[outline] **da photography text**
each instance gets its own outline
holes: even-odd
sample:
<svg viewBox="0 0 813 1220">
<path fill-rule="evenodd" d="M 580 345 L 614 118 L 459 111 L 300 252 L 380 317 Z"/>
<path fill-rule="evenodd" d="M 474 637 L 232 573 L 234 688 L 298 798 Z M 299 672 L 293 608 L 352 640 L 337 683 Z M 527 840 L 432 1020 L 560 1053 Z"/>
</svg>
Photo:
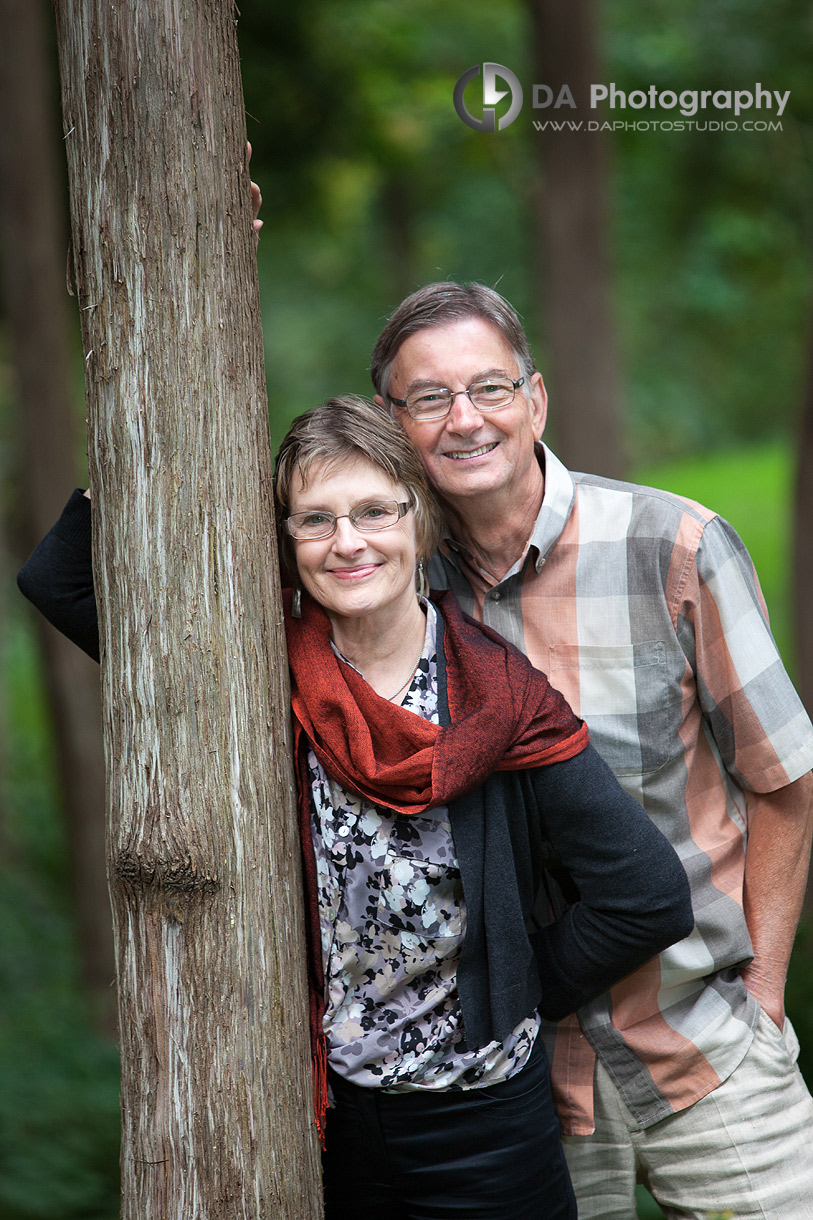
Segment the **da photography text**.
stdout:
<svg viewBox="0 0 813 1220">
<path fill-rule="evenodd" d="M 756 119 L 754 112 L 762 112 L 760 120 L 742 123 L 743 130 L 782 130 L 781 123 L 766 121 L 783 116 L 790 97 L 790 90 L 769 89 L 759 81 L 747 88 L 729 89 L 662 89 L 653 84 L 644 89 L 624 89 L 611 82 L 607 84 L 591 84 L 589 88 L 589 109 L 594 112 L 615 111 L 614 119 L 567 120 L 566 113 L 581 109 L 569 85 L 565 84 L 555 90 L 547 84 L 533 84 L 530 91 L 530 106 L 533 111 L 548 110 L 558 111 L 558 122 L 533 122 L 536 130 L 613 130 L 623 126 L 682 130 L 688 127 L 699 127 L 699 123 L 669 122 L 668 118 L 678 115 L 690 120 L 700 116 L 710 120 L 704 130 L 733 130 L 741 126 L 737 121 L 743 114 Z M 522 111 L 525 92 L 516 74 L 504 65 L 488 62 L 471 66 L 458 78 L 453 93 L 454 107 L 461 120 L 473 130 L 492 133 L 503 130 L 513 123 Z M 620 112 L 649 112 L 645 121 L 618 122 Z M 723 121 L 713 121 L 721 112 L 729 117 Z M 667 122 L 658 118 L 660 112 L 667 112 Z M 508 98 L 506 108 L 498 105 Z"/>
</svg>

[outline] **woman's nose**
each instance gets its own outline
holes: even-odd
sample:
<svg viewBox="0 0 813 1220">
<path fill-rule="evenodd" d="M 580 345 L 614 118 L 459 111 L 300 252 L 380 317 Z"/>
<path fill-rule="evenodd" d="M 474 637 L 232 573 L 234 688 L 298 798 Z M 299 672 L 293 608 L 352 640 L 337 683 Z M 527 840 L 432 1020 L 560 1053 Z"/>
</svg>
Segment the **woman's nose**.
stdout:
<svg viewBox="0 0 813 1220">
<path fill-rule="evenodd" d="M 365 549 L 367 542 L 363 535 L 352 523 L 349 517 L 342 516 L 337 519 L 333 542 L 333 550 L 343 554 L 356 554 Z"/>
</svg>

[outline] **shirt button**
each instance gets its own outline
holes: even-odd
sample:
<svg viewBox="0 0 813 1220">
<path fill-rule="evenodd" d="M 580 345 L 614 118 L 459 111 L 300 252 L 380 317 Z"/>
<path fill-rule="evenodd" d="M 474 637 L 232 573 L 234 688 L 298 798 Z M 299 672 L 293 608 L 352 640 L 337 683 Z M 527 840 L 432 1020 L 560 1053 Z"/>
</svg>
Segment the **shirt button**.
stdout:
<svg viewBox="0 0 813 1220">
<path fill-rule="evenodd" d="M 491 593 L 491 599 L 496 602 L 500 602 L 502 595 L 499 590 L 496 590 Z"/>
<path fill-rule="evenodd" d="M 343 837 L 347 837 L 350 833 L 349 826 L 343 825 L 338 829 L 338 834 Z"/>
</svg>

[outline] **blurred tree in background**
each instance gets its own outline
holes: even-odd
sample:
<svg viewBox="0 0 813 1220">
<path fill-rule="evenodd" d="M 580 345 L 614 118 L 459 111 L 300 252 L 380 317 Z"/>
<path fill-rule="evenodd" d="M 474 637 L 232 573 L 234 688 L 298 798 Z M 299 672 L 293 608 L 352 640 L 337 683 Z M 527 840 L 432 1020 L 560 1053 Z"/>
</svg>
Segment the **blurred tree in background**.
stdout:
<svg viewBox="0 0 813 1220">
<path fill-rule="evenodd" d="M 496 286 L 518 307 L 551 390 L 550 439 L 556 447 L 559 404 L 547 291 L 549 267 L 538 224 L 538 203 L 550 168 L 531 120 L 554 112 L 531 110 L 531 83 L 544 81 L 527 0 L 492 6 L 476 0 L 304 0 L 292 7 L 242 0 L 238 26 L 254 175 L 263 185 L 265 224 L 259 250 L 272 441 L 276 445 L 293 416 L 334 393 L 369 391 L 368 358 L 382 322 L 406 292 L 433 278 L 476 279 Z M 790 89 L 781 131 L 641 129 L 646 118 L 681 119 L 677 111 L 600 110 L 599 118 L 627 122 L 607 136 L 603 241 L 607 252 L 607 310 L 617 338 L 619 420 L 631 473 L 710 503 L 731 519 L 755 554 L 783 654 L 792 665 L 790 572 L 809 568 L 813 523 L 797 533 L 802 563 L 791 564 L 792 498 L 804 386 L 812 384 L 809 336 L 813 155 L 812 11 L 806 0 L 778 0 L 769 9 L 751 0 L 655 0 L 645 8 L 620 0 L 615 5 L 590 5 L 602 82 L 623 89 Z M 81 980 L 76 917 L 41 657 L 31 616 L 8 582 L 22 556 L 21 502 L 27 473 L 11 380 L 11 324 L 0 324 L 0 503 L 5 521 L 0 686 L 0 926 L 0 1213 L 9 1220 L 104 1220 L 117 1214 L 117 1067 L 114 1047 L 94 1033 Z M 487 61 L 510 67 L 525 87 L 525 107 L 513 125 L 495 135 L 470 130 L 451 105 L 454 84 L 467 67 Z M 789 1008 L 802 1036 L 804 1069 L 813 1079 L 812 937 L 804 926 L 789 989 Z M 800 471 L 799 500 L 810 500 L 806 460 Z M 811 593 L 800 583 L 797 597 L 806 624 Z M 731 116 L 710 109 L 694 119 L 719 122 Z M 73 394 L 82 394 L 75 359 Z M 579 150 L 584 132 L 569 136 Z"/>
<path fill-rule="evenodd" d="M 65 488 L 73 487 L 84 464 L 79 462 L 81 429 L 80 400 L 71 373 L 71 321 L 65 283 L 65 222 L 59 185 L 64 170 L 55 113 L 45 9 L 26 0 L 0 0 L 0 25 L 17 33 L 0 46 L 0 291 L 8 331 L 19 476 L 7 517 L 11 533 L 17 536 L 17 550 L 30 551 L 61 510 Z M 66 820 L 82 977 L 102 1029 L 115 1027 L 112 994 L 113 939 L 104 862 L 104 764 L 99 723 L 98 673 L 95 665 L 43 619 L 35 623 L 52 717 L 60 800 Z"/>
<path fill-rule="evenodd" d="M 541 129 L 534 140 L 539 177 L 536 238 L 540 297 L 544 306 L 544 324 L 549 343 L 547 386 L 556 409 L 555 422 L 558 454 L 570 469 L 600 470 L 606 477 L 623 478 L 625 470 L 617 346 L 609 252 L 609 210 L 608 139 L 604 130 L 589 131 L 591 83 L 604 79 L 597 47 L 596 8 L 595 0 L 574 0 L 566 8 L 556 0 L 528 0 L 533 32 L 535 74 L 547 85 L 554 106 L 565 95 L 574 99 L 576 110 L 540 110 Z M 589 128 L 574 140 L 571 124 L 574 120 Z"/>
</svg>

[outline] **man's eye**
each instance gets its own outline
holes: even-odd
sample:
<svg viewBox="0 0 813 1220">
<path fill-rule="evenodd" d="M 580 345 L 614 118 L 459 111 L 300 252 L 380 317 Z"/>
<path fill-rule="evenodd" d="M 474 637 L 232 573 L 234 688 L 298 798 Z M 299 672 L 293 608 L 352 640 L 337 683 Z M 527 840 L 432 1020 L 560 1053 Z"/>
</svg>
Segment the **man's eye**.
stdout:
<svg viewBox="0 0 813 1220">
<path fill-rule="evenodd" d="M 446 392 L 442 389 L 436 389 L 427 391 L 419 395 L 416 399 L 418 404 L 432 404 L 440 400 L 446 399 Z"/>
<path fill-rule="evenodd" d="M 498 395 L 505 392 L 506 386 L 502 383 L 483 383 L 473 388 L 473 392 L 489 395 Z"/>
</svg>

